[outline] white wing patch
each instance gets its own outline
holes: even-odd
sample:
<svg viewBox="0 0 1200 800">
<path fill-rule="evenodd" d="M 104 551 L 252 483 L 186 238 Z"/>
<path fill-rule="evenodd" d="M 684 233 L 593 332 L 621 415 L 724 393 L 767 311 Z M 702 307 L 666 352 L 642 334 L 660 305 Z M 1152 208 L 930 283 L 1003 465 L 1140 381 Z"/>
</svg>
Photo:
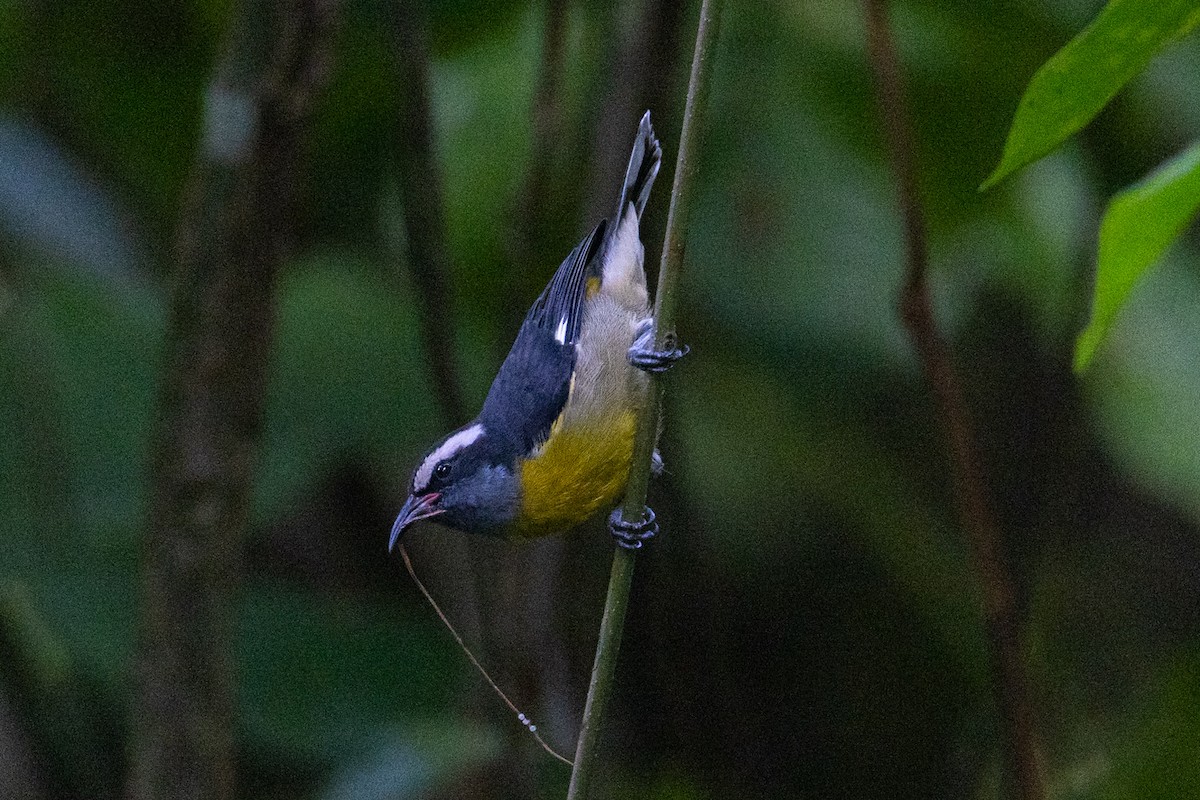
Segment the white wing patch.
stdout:
<svg viewBox="0 0 1200 800">
<path fill-rule="evenodd" d="M 568 321 L 566 316 L 563 316 L 560 321 L 556 329 L 554 337 L 559 344 L 565 344 L 565 341 Z"/>
<path fill-rule="evenodd" d="M 439 463 L 452 457 L 463 449 L 471 445 L 483 435 L 484 431 L 482 424 L 476 423 L 451 435 L 426 458 L 417 469 L 413 479 L 413 492 L 422 492 L 428 486 L 434 470 Z"/>
</svg>

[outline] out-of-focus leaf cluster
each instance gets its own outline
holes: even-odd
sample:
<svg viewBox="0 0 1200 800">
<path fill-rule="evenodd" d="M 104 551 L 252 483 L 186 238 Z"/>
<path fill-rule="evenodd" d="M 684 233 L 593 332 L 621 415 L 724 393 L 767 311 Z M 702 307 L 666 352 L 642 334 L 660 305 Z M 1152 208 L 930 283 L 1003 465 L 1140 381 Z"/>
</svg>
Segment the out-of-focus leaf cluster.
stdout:
<svg viewBox="0 0 1200 800">
<path fill-rule="evenodd" d="M 641 563 L 605 779 L 625 798 L 989 796 L 997 749 L 976 592 L 958 530 L 933 408 L 894 312 L 902 242 L 870 97 L 857 5 L 838 2 L 727 3 L 685 280 L 680 330 L 695 352 L 672 378 L 664 448 L 669 472 L 654 499 L 666 531 Z M 1036 693 L 1055 797 L 1188 797 L 1195 780 L 1200 631 L 1200 462 L 1197 241 L 1186 236 L 1140 293 L 1081 383 L 1070 373 L 1103 199 L 1191 141 L 1200 48 L 1190 39 L 1133 81 L 1078 140 L 987 194 L 978 195 L 1029 76 L 1095 13 L 1094 4 L 969 2 L 898 2 L 893 11 L 915 110 L 938 315 L 956 347 L 1023 597 Z M 173 228 L 198 134 L 203 94 L 230 9 L 226 3 L 0 2 L 0 700 L 40 757 L 40 781 L 62 796 L 119 795 L 137 580 Z M 539 753 L 493 705 L 464 709 L 464 660 L 384 555 L 386 527 L 413 462 L 442 425 L 419 350 L 413 292 L 401 263 L 390 139 L 397 109 L 382 2 L 348 3 L 333 75 L 307 155 L 300 253 L 282 277 L 265 435 L 238 618 L 239 733 L 245 797 L 464 797 L 492 761 Z M 442 323 L 458 332 L 468 399 L 480 400 L 511 336 L 506 308 L 526 306 L 507 281 L 541 48 L 542 6 L 465 2 L 433 4 L 433 110 L 459 317 Z M 574 215 L 618 25 L 605 3 L 571 4 L 564 116 L 574 155 L 556 164 L 550 207 L 562 209 L 563 253 L 586 222 Z M 572 545 L 557 583 L 553 627 L 570 647 L 568 664 L 547 664 L 543 697 L 582 697 L 608 547 L 593 530 Z M 522 699 L 557 741 L 569 741 L 577 710 Z M 560 793 L 566 776 L 535 760 L 529 786 Z M 665 219 L 669 176 L 664 174 L 648 213 Z M 677 120 L 678 107 L 652 109 L 663 133 Z"/>
<path fill-rule="evenodd" d="M 1020 102 L 999 164 L 980 188 L 985 190 L 1016 170 L 1048 154 L 1090 122 L 1130 80 L 1139 75 L 1158 54 L 1190 33 L 1200 22 L 1200 6 L 1191 0 L 1109 0 L 1096 19 L 1046 62 L 1033 77 Z M 1200 145 L 1194 145 L 1118 195 L 1108 205 L 1100 232 L 1091 321 L 1077 339 L 1074 362 L 1078 371 L 1085 369 L 1137 282 L 1195 217 L 1200 206 L 1200 170 L 1197 160 Z"/>
</svg>

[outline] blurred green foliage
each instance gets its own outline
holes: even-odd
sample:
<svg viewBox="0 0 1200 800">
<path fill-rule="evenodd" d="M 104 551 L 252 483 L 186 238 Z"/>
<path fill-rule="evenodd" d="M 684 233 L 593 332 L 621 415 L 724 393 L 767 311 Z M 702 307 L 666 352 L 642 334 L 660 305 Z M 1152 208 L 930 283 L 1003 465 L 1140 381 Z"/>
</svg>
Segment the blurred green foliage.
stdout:
<svg viewBox="0 0 1200 800">
<path fill-rule="evenodd" d="M 1140 74 L 1159 52 L 1187 35 L 1200 21 L 1200 7 L 1190 0 L 1110 0 L 1095 20 L 1040 68 L 1023 95 L 1004 146 L 1001 162 L 981 186 L 984 191 L 1016 170 L 1047 155 L 1092 120 L 1132 78 Z M 1074 362 L 1077 372 L 1086 368 L 1139 278 L 1186 228 L 1200 208 L 1200 185 L 1196 178 L 1196 145 L 1115 197 L 1103 217 L 1091 320 L 1077 339 Z"/>
<path fill-rule="evenodd" d="M 1200 9 L 1190 0 L 1111 0 L 1093 22 L 1039 69 L 1021 100 L 999 164 L 982 186 L 987 188 L 1023 166 L 1047 154 L 1089 122 L 1129 80 L 1138 75 L 1161 50 L 1189 33 L 1200 21 Z"/>
<path fill-rule="evenodd" d="M 1091 320 L 1077 343 L 1074 363 L 1077 371 L 1086 367 L 1102 339 L 1139 279 L 1187 227 L 1200 209 L 1200 144 L 1196 144 L 1161 167 L 1142 181 L 1118 194 L 1107 207 L 1100 229 L 1095 297 Z"/>
<path fill-rule="evenodd" d="M 604 780 L 622 797 L 990 797 L 995 788 L 996 742 L 977 596 L 955 519 L 940 435 L 926 389 L 893 310 L 902 252 L 891 180 L 882 159 L 856 4 L 818 1 L 726 4 L 679 327 L 696 352 L 672 380 L 665 446 L 669 473 L 654 497 L 666 531 L 640 566 Z M 1008 124 L 1030 77 L 1101 9 L 1085 0 L 1020 3 L 909 0 L 893 7 L 915 113 L 938 314 L 956 349 L 1022 594 L 1037 703 L 1056 798 L 1188 798 L 1196 785 L 1200 623 L 1200 359 L 1200 282 L 1195 231 L 1186 234 L 1135 296 L 1086 377 L 1071 376 L 1072 340 L 1081 323 L 1103 200 L 1196 139 L 1200 45 L 1191 37 L 1132 81 L 1075 141 L 983 196 L 975 190 L 1002 150 Z M 119 796 L 136 610 L 137 571 L 174 226 L 200 127 L 202 101 L 230 3 L 0 2 L 0 710 L 37 751 L 43 797 Z M 282 278 L 266 427 L 238 618 L 239 736 L 244 797 L 555 796 L 567 780 L 490 697 L 472 704 L 466 664 L 384 552 L 386 530 L 414 458 L 442 425 L 418 345 L 415 305 L 399 248 L 390 131 L 399 112 L 380 0 L 347 3 L 332 78 L 308 151 L 299 253 Z M 480 401 L 511 337 L 505 309 L 529 303 L 509 290 L 515 208 L 530 156 L 531 107 L 542 45 L 542 4 L 434 3 L 433 109 L 459 316 L 442 321 L 462 345 L 467 398 Z M 569 743 L 586 679 L 608 546 L 593 529 L 574 538 L 551 580 L 553 631 L 567 650 L 519 701 L 556 743 Z M 587 221 L 573 217 L 620 24 L 604 3 L 570 4 L 563 148 L 553 181 L 564 254 Z M 482 609 L 484 660 L 503 664 L 501 607 Z M 662 133 L 673 130 L 684 97 L 675 74 L 676 107 L 652 109 Z M 497 784 L 494 764 L 517 763 L 525 784 Z M 670 175 L 663 175 L 649 215 L 665 219 Z"/>
</svg>

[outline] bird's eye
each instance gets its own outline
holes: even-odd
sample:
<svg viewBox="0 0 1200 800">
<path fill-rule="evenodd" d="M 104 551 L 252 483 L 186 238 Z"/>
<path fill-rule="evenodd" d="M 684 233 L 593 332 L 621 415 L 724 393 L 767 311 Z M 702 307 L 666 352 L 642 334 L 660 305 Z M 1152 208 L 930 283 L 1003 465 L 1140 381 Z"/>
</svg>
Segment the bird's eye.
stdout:
<svg viewBox="0 0 1200 800">
<path fill-rule="evenodd" d="M 439 479 L 444 479 L 448 477 L 451 471 L 450 465 L 446 462 L 442 462 L 437 465 L 434 470 L 434 476 Z"/>
</svg>

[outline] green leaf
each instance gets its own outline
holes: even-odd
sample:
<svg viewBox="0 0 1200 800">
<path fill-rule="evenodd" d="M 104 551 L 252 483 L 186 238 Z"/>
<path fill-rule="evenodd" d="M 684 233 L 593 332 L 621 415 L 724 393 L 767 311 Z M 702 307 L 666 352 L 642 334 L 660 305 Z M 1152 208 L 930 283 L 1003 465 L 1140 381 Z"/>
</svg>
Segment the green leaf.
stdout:
<svg viewBox="0 0 1200 800">
<path fill-rule="evenodd" d="M 1111 0 L 1095 20 L 1042 66 L 1034 76 L 1020 101 L 1000 163 L 979 189 L 986 190 L 1018 169 L 1046 155 L 1089 122 L 1127 82 L 1141 72 L 1160 51 L 1192 30 L 1200 21 L 1200 3 L 1195 0 Z"/>
<path fill-rule="evenodd" d="M 1200 209 L 1200 141 L 1185 152 L 1169 161 L 1143 180 L 1118 194 L 1110 203 L 1101 225 L 1098 261 L 1091 320 L 1077 340 L 1074 365 L 1077 372 L 1085 369 L 1139 279 L 1162 255 L 1167 248 L 1184 230 Z"/>
</svg>

